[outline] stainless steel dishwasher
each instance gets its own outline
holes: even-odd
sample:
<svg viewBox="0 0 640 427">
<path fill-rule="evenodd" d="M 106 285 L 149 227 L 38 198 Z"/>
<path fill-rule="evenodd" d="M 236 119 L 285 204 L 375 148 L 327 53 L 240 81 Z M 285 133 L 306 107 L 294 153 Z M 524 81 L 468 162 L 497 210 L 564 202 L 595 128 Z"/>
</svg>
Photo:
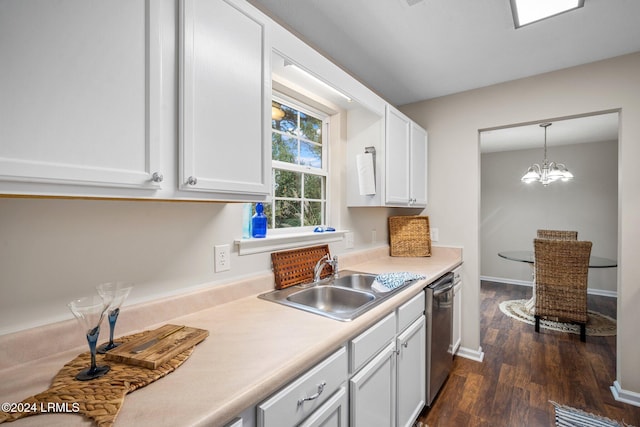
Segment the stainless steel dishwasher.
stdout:
<svg viewBox="0 0 640 427">
<path fill-rule="evenodd" d="M 452 367 L 453 359 L 451 348 L 453 325 L 453 297 L 454 273 L 447 273 L 425 288 L 426 296 L 427 337 L 426 342 L 426 370 L 427 374 L 426 393 L 427 406 L 431 406 L 432 402 L 445 381 Z"/>
</svg>

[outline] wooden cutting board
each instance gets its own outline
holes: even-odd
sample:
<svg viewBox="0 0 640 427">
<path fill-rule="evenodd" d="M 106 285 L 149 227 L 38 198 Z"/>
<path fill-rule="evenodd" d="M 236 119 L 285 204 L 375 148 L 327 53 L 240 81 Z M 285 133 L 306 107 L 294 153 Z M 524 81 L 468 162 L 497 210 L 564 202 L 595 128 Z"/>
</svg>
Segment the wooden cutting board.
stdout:
<svg viewBox="0 0 640 427">
<path fill-rule="evenodd" d="M 132 340 L 121 345 L 111 350 L 105 354 L 105 359 L 137 366 L 154 369 L 170 360 L 175 356 L 203 341 L 210 334 L 207 330 L 171 324 L 167 324 L 155 330 L 150 331 L 138 339 Z M 172 331 L 178 328 L 182 328 L 177 331 L 161 339 L 156 343 L 137 354 L 132 351 L 138 346 Z"/>
</svg>

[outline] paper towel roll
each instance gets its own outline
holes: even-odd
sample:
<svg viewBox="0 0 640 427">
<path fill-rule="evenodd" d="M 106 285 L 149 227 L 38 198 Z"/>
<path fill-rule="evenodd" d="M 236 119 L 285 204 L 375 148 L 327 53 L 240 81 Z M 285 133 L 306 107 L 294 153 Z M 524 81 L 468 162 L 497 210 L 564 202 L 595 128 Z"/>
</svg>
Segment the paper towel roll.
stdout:
<svg viewBox="0 0 640 427">
<path fill-rule="evenodd" d="M 375 186 L 375 180 L 373 156 L 370 152 L 356 155 L 356 162 L 359 184 L 359 189 L 360 195 L 375 195 L 376 191 Z"/>
</svg>

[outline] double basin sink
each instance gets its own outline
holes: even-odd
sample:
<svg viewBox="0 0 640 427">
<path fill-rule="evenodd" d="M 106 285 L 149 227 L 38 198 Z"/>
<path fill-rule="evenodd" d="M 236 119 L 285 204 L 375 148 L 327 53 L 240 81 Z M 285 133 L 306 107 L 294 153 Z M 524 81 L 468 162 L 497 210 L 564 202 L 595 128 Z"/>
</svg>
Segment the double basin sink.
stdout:
<svg viewBox="0 0 640 427">
<path fill-rule="evenodd" d="M 337 277 L 330 277 L 311 284 L 297 285 L 280 290 L 273 291 L 259 295 L 260 298 L 303 310 L 337 320 L 344 321 L 350 321 L 379 304 L 402 288 L 402 287 L 386 292 L 379 292 L 371 288 L 376 276 L 377 275 L 357 272 L 344 271 Z"/>
</svg>

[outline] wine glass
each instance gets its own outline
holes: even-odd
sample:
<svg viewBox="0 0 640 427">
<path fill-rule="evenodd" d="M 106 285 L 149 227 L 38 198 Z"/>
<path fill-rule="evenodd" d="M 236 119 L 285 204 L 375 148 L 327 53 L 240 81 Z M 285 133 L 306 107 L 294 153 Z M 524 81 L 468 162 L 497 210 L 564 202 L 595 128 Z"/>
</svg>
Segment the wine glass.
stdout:
<svg viewBox="0 0 640 427">
<path fill-rule="evenodd" d="M 97 352 L 103 354 L 112 349 L 120 345 L 122 343 L 115 343 L 113 339 L 114 335 L 115 325 L 120 311 L 120 307 L 129 294 L 133 286 L 132 284 L 123 282 L 110 282 L 97 285 L 96 288 L 99 295 L 106 301 L 111 301 L 107 309 L 110 330 L 109 341 L 98 348 Z"/>
<path fill-rule="evenodd" d="M 91 356 L 91 363 L 90 367 L 83 370 L 78 373 L 75 378 L 81 381 L 85 381 L 97 378 L 107 373 L 110 369 L 108 365 L 100 366 L 96 366 L 96 345 L 100 330 L 100 326 L 109 303 L 97 294 L 89 297 L 85 297 L 71 301 L 68 305 L 71 311 L 78 320 L 80 325 L 86 333 L 86 337 L 89 345 Z"/>
</svg>

